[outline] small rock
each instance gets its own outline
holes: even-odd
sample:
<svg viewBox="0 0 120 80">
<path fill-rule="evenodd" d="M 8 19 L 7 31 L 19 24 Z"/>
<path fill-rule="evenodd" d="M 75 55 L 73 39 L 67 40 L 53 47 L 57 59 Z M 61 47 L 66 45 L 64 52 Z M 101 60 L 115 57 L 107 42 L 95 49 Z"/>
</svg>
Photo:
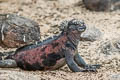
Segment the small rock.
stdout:
<svg viewBox="0 0 120 80">
<path fill-rule="evenodd" d="M 84 32 L 82 33 L 81 38 L 82 40 L 87 41 L 95 41 L 101 38 L 102 34 L 100 30 L 94 27 L 90 28 L 89 28 Z"/>
<path fill-rule="evenodd" d="M 120 52 L 120 38 L 112 38 L 109 40 L 102 41 L 102 43 L 101 43 L 99 48 L 101 53 L 103 53 L 107 55 L 109 55 L 117 53 L 119 54 Z"/>
<path fill-rule="evenodd" d="M 114 41 L 112 41 L 115 48 L 119 50 L 120 52 L 120 38 L 115 39 Z"/>
<path fill-rule="evenodd" d="M 0 45 L 4 45 L 6 47 L 18 47 L 28 44 L 32 43 L 36 41 L 39 41 L 40 39 L 40 30 L 39 25 L 35 22 L 29 19 L 13 14 L 0 14 L 0 43 L 1 43 Z"/>
<path fill-rule="evenodd" d="M 101 52 L 107 55 L 109 55 L 115 50 L 111 42 L 109 40 L 108 42 L 103 42 L 105 43 L 101 44 L 100 48 L 101 46 Z"/>
<path fill-rule="evenodd" d="M 109 78 L 109 80 L 120 80 L 120 74 L 112 74 Z"/>
<path fill-rule="evenodd" d="M 111 11 L 115 10 L 120 9 L 120 0 L 83 0 L 83 2 L 86 7 L 87 8 L 94 11 Z"/>
<path fill-rule="evenodd" d="M 62 6 L 67 6 L 72 5 L 79 2 L 79 0 L 58 0 L 59 4 Z"/>
</svg>

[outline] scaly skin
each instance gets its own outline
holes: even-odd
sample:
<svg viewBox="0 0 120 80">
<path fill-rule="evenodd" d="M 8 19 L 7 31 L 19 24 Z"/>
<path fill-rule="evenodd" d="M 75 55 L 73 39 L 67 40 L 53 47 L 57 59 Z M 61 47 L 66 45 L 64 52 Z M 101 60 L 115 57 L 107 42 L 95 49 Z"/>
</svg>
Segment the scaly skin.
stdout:
<svg viewBox="0 0 120 80">
<path fill-rule="evenodd" d="M 81 33 L 85 31 L 86 29 L 86 27 L 83 21 L 77 20 L 75 19 L 73 19 L 69 21 L 65 21 L 61 24 L 61 28 L 62 32 L 57 36 L 51 39 L 48 39 L 44 41 L 37 44 L 33 44 L 25 46 L 22 47 L 16 50 L 14 55 L 10 56 L 7 57 L 8 60 L 10 58 L 16 61 L 18 67 L 19 67 L 25 70 L 55 70 L 65 65 L 66 62 L 68 66 L 73 72 L 81 72 L 92 71 L 96 71 L 96 68 L 100 66 L 101 65 L 87 65 L 85 62 L 78 53 L 77 48 L 79 41 L 81 37 L 80 38 Z M 79 69 L 78 64 L 81 67 L 85 68 L 82 70 Z"/>
</svg>

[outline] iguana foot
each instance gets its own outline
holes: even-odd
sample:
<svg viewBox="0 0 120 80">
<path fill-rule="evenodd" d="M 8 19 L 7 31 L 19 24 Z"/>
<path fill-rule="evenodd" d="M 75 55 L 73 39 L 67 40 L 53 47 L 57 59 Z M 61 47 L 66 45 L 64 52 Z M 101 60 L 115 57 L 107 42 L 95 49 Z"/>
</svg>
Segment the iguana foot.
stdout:
<svg viewBox="0 0 120 80">
<path fill-rule="evenodd" d="M 97 64 L 93 64 L 95 65 L 90 65 L 96 67 L 96 69 L 101 69 L 99 68 L 103 65 Z"/>
<path fill-rule="evenodd" d="M 99 69 L 101 65 L 100 64 L 96 64 L 94 65 L 89 65 L 85 66 L 84 70 L 85 69 L 84 73 L 85 72 L 97 72 L 96 68 L 97 69 Z"/>
<path fill-rule="evenodd" d="M 85 67 L 85 72 L 97 72 L 96 67 L 94 66 L 89 65 Z"/>
</svg>

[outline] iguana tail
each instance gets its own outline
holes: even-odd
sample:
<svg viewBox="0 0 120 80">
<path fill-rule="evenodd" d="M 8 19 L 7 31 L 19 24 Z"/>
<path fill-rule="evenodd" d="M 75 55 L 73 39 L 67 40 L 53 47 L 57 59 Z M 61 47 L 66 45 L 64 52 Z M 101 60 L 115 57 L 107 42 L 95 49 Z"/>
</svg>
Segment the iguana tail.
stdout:
<svg viewBox="0 0 120 80">
<path fill-rule="evenodd" d="M 15 51 L 12 51 L 8 52 L 0 52 L 0 60 L 11 59 L 13 59 L 13 54 L 14 56 Z"/>
<path fill-rule="evenodd" d="M 13 58 L 14 51 L 10 51 L 12 52 L 2 52 L 4 53 L 0 52 L 0 68 L 13 68 L 17 67 L 17 63 L 16 62 Z"/>
</svg>

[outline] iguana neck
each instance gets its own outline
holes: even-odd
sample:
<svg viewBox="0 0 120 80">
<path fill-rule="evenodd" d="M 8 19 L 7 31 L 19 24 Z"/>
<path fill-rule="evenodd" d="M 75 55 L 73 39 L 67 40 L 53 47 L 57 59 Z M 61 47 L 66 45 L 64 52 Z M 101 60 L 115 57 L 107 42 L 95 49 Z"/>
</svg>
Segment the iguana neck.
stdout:
<svg viewBox="0 0 120 80">
<path fill-rule="evenodd" d="M 68 39 L 73 45 L 77 47 L 80 39 L 80 34 L 79 33 L 69 32 L 70 33 L 66 33 L 66 35 Z"/>
</svg>

